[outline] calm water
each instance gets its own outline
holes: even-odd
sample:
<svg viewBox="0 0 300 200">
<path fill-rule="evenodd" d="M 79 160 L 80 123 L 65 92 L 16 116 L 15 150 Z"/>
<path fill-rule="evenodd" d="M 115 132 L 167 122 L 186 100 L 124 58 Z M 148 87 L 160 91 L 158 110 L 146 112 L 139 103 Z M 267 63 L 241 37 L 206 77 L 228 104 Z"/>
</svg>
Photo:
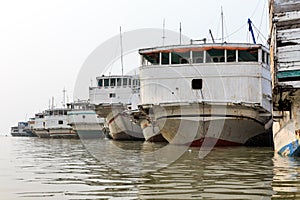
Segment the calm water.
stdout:
<svg viewBox="0 0 300 200">
<path fill-rule="evenodd" d="M 157 152 L 153 156 L 160 159 L 165 155 L 157 150 L 163 146 L 155 144 L 117 142 L 105 140 L 93 145 L 102 147 L 100 149 L 94 148 L 95 151 L 102 151 L 98 156 L 96 152 L 90 152 L 89 148 L 83 145 L 81 140 L 22 138 L 0 137 L 0 200 L 19 199 L 23 200 L 48 199 L 62 200 L 69 199 L 175 199 L 300 199 L 300 160 L 275 156 L 271 148 L 249 148 L 245 147 L 225 148 L 216 148 L 202 159 L 198 159 L 199 148 L 190 148 L 178 159 L 170 165 L 158 167 L 161 163 L 156 163 L 152 160 L 144 160 L 146 168 L 152 165 L 153 172 L 141 172 L 141 153 Z M 112 151 L 117 148 L 122 151 Z"/>
</svg>

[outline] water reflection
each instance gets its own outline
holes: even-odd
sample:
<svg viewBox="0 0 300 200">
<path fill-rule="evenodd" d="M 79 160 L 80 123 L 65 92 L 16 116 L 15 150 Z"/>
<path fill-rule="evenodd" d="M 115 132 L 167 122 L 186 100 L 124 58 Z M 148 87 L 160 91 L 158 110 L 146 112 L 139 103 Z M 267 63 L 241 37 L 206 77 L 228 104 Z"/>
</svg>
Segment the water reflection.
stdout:
<svg viewBox="0 0 300 200">
<path fill-rule="evenodd" d="M 1 199 L 31 199 L 49 199 L 53 200 L 68 199 L 191 199 L 297 199 L 300 195 L 298 188 L 300 178 L 298 174 L 300 161 L 298 159 L 284 158 L 274 155 L 272 148 L 249 148 L 245 147 L 225 148 L 216 148 L 202 160 L 198 159 L 199 148 L 190 148 L 177 160 L 168 166 L 160 168 L 151 172 L 131 173 L 127 170 L 121 171 L 114 167 L 121 163 L 123 168 L 131 168 L 133 162 L 144 162 L 140 166 L 145 165 L 146 161 L 141 159 L 137 160 L 133 152 L 153 152 L 161 148 L 164 144 L 117 142 L 109 140 L 100 141 L 107 151 L 99 152 L 98 156 L 102 156 L 100 160 L 95 159 L 84 147 L 80 140 L 69 140 L 29 138 L 20 138 L 0 137 L 0 144 L 3 149 L 0 153 L 0 187 Z M 120 148 L 123 153 L 130 149 L 128 154 L 119 155 L 114 151 L 109 151 L 112 146 Z M 154 166 L 161 164 L 148 162 Z M 114 166 L 109 162 L 115 162 Z M 100 144 L 96 141 L 95 146 Z M 122 163 L 117 161 L 123 159 Z M 128 166 L 124 160 L 128 161 Z"/>
<path fill-rule="evenodd" d="M 300 198 L 300 191 L 299 193 L 300 183 L 299 173 L 300 171 L 300 158 L 294 158 L 290 157 L 288 158 L 282 157 L 276 154 L 275 153 L 273 160 L 274 165 L 273 172 L 274 174 L 272 186 L 274 191 L 276 192 L 273 196 L 274 199 L 296 199 Z"/>
</svg>

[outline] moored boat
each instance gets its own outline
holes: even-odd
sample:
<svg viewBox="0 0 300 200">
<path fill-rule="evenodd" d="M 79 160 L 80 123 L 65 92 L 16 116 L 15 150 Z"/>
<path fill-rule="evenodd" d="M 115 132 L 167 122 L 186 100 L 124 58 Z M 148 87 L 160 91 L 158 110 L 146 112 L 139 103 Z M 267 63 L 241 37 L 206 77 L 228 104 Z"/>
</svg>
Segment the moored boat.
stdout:
<svg viewBox="0 0 300 200">
<path fill-rule="evenodd" d="M 210 146 L 217 145 L 221 146 L 244 145 L 249 139 L 254 138 L 261 134 L 266 134 L 266 127 L 271 119 L 271 82 L 269 62 L 269 50 L 263 46 L 258 44 L 224 43 L 207 44 L 199 44 L 179 45 L 150 48 L 138 50 L 142 57 L 142 65 L 140 69 L 141 93 L 141 109 L 148 117 L 148 121 L 153 127 L 157 126 L 163 137 L 169 142 L 175 144 L 184 144 L 198 146 Z"/>
<path fill-rule="evenodd" d="M 81 139 L 90 139 L 99 138 L 103 137 L 103 134 L 105 134 L 104 122 L 104 118 L 100 118 L 96 113 L 94 110 L 94 106 L 92 105 L 87 101 L 78 101 L 71 103 L 67 104 L 67 105 L 71 110 L 67 112 L 68 118 L 68 124 L 73 127 L 73 128 Z"/>
<path fill-rule="evenodd" d="M 71 109 L 65 108 L 53 108 L 51 109 L 46 110 L 42 113 L 37 113 L 35 116 L 35 124 L 33 128 L 34 133 L 39 137 L 42 138 L 76 138 L 78 137 L 76 133 L 70 125 L 68 125 L 67 116 L 67 112 Z"/>
<path fill-rule="evenodd" d="M 14 136 L 18 136 L 33 137 L 35 136 L 32 131 L 30 127 L 30 126 L 29 122 L 18 122 L 18 125 L 17 126 L 11 127 L 11 135 Z"/>
<path fill-rule="evenodd" d="M 300 6 L 300 1 L 292 1 L 272 0 L 270 3 L 270 44 L 271 60 L 273 95 L 273 126 L 274 148 L 275 152 L 283 156 L 300 156 L 300 33 L 300 14 L 299 10 Z"/>
<path fill-rule="evenodd" d="M 89 97 L 91 104 L 94 104 L 96 112 L 99 116 L 105 118 L 106 121 L 105 124 L 109 129 L 109 134 L 113 139 L 118 140 L 144 140 L 144 138 L 140 126 L 132 121 L 130 115 L 126 113 L 129 110 L 137 109 L 137 103 L 139 100 L 139 81 L 138 76 L 125 75 L 123 76 L 106 76 L 102 75 L 104 76 L 97 77 L 97 87 L 90 87 L 89 92 Z"/>
<path fill-rule="evenodd" d="M 71 110 L 68 108 L 53 108 L 55 109 L 50 109 L 45 111 L 45 122 L 46 130 L 48 131 L 49 135 L 49 137 L 54 138 L 76 138 L 78 137 L 76 133 L 70 125 L 68 125 L 67 116 L 67 112 Z"/>
<path fill-rule="evenodd" d="M 40 112 L 35 114 L 34 123 L 32 127 L 32 129 L 35 135 L 36 135 L 41 138 L 43 138 L 50 137 L 50 136 L 47 129 L 46 128 L 45 123 L 44 112 Z"/>
</svg>

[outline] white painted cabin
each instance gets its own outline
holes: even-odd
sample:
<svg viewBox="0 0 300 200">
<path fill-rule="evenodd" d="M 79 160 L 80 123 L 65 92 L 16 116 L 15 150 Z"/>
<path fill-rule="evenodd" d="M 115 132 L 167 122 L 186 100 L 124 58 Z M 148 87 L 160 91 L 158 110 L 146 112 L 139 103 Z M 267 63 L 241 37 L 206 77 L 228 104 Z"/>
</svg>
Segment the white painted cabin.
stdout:
<svg viewBox="0 0 300 200">
<path fill-rule="evenodd" d="M 140 70 L 141 90 L 141 104 L 162 104 L 179 103 L 208 102 L 252 104 L 260 107 L 271 113 L 272 108 L 271 103 L 271 82 L 269 62 L 269 53 L 268 49 L 261 45 L 251 44 L 198 44 L 162 47 L 143 49 L 139 51 L 142 61 Z"/>
</svg>

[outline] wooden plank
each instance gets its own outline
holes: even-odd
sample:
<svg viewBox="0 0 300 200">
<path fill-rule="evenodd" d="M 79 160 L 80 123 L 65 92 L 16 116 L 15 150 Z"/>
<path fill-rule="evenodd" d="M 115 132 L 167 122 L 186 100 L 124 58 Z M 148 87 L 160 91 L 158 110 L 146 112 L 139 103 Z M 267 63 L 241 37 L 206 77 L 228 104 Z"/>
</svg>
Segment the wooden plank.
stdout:
<svg viewBox="0 0 300 200">
<path fill-rule="evenodd" d="M 295 11 L 299 11 L 300 9 L 300 5 L 299 0 L 289 0 L 288 2 L 284 1 L 276 0 L 274 2 L 274 13 L 289 12 Z"/>
<path fill-rule="evenodd" d="M 279 70 L 283 71 L 292 69 L 295 70 L 300 70 L 300 61 L 296 61 L 294 62 L 289 63 L 287 62 L 282 63 L 278 62 L 277 65 L 277 70 Z"/>
<path fill-rule="evenodd" d="M 277 48 L 277 55 L 282 54 L 287 54 L 291 52 L 297 52 L 298 50 L 298 56 L 300 56 L 300 43 L 297 45 L 292 45 L 280 47 Z"/>
<path fill-rule="evenodd" d="M 299 76 L 300 78 L 300 70 L 289 70 L 285 71 L 278 71 L 277 76 L 278 78 L 291 77 Z"/>
<path fill-rule="evenodd" d="M 295 52 L 281 53 L 277 54 L 277 58 L 278 62 L 291 62 L 289 63 L 293 62 L 300 61 L 300 52 L 299 51 Z"/>
<path fill-rule="evenodd" d="M 293 20 L 300 19 L 300 12 L 299 10 L 297 11 L 291 12 L 279 13 L 275 14 L 273 18 L 273 20 L 277 21 L 275 22 L 288 21 Z"/>
<path fill-rule="evenodd" d="M 282 21 L 276 22 L 276 29 L 278 30 L 293 29 L 300 28 L 300 19 L 294 19 L 292 20 L 286 21 Z"/>
<path fill-rule="evenodd" d="M 297 29 L 293 29 L 283 30 L 277 31 L 277 41 L 281 41 L 281 43 L 285 43 L 289 42 L 300 43 L 300 28 L 295 28 Z"/>
</svg>

